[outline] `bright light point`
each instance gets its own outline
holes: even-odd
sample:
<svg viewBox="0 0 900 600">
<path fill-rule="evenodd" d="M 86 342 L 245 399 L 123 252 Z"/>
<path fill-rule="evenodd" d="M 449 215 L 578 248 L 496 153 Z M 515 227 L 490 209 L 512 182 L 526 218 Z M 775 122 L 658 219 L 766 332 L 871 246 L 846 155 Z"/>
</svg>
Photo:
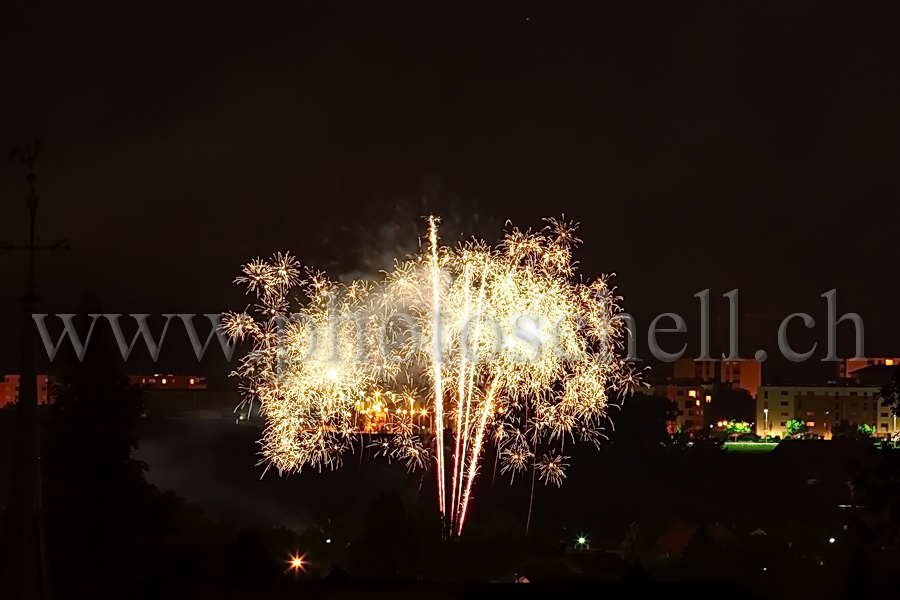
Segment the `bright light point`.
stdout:
<svg viewBox="0 0 900 600">
<path fill-rule="evenodd" d="M 579 545 L 583 545 L 586 544 L 587 541 L 585 537 L 580 537 L 576 540 Z"/>
<path fill-rule="evenodd" d="M 290 568 L 294 570 L 299 570 L 304 568 L 305 562 L 302 556 L 296 556 L 292 555 L 289 560 Z"/>
<path fill-rule="evenodd" d="M 836 542 L 836 539 L 834 537 L 830 537 L 832 538 L 829 538 L 829 543 L 831 543 L 832 544 Z"/>
<path fill-rule="evenodd" d="M 327 372 L 327 377 L 331 379 L 336 379 L 338 374 L 336 370 L 332 369 Z"/>
<path fill-rule="evenodd" d="M 333 541 L 329 538 L 325 540 L 326 545 L 327 544 L 329 544 Z"/>
</svg>

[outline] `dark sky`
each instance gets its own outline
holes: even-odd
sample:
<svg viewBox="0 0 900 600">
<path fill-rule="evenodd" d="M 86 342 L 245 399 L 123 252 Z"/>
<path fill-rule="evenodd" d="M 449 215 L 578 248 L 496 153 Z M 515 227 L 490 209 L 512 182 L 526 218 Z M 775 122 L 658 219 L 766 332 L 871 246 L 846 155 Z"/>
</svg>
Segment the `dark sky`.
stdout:
<svg viewBox="0 0 900 600">
<path fill-rule="evenodd" d="M 834 6 L 819 2 L 599 3 L 595 6 L 513 3 L 506 7 L 330 2 L 226 6 L 221 3 L 72 3 L 54 8 L 35 2 L 7 2 L 0 20 L 2 79 L 0 141 L 10 147 L 41 137 L 39 232 L 44 240 L 67 236 L 74 250 L 38 262 L 44 312 L 76 312 L 86 292 L 101 297 L 105 310 L 127 313 L 212 312 L 243 308 L 242 292 L 231 283 L 243 263 L 256 256 L 289 249 L 305 262 L 325 261 L 336 277 L 360 261 L 352 232 L 390 223 L 398 203 L 422 203 L 446 218 L 507 220 L 527 228 L 562 213 L 582 223 L 580 261 L 585 276 L 612 273 L 641 331 L 661 312 L 680 312 L 688 321 L 696 349 L 697 292 L 709 287 L 713 298 L 740 289 L 741 345 L 749 355 L 759 347 L 774 355 L 778 323 L 791 312 L 806 311 L 817 317 L 817 332 L 795 332 L 800 350 L 817 341 L 824 357 L 824 291 L 838 289 L 838 312 L 856 311 L 865 319 L 868 354 L 900 353 L 894 279 L 900 152 L 897 11 L 884 4 Z M 0 240 L 20 241 L 25 234 L 23 167 L 4 161 L 0 167 Z M 22 256 L 1 256 L 5 284 L 0 309 L 12 312 L 24 273 Z M 0 369 L 15 370 L 16 344 L 7 343 Z"/>
</svg>

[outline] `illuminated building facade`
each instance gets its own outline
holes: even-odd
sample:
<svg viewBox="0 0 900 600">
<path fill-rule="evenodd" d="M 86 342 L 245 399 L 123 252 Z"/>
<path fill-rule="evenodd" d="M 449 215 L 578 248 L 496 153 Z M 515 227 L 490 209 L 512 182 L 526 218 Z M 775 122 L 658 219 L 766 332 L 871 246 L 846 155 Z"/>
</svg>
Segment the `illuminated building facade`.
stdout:
<svg viewBox="0 0 900 600">
<path fill-rule="evenodd" d="M 202 390 L 207 388 L 206 377 L 192 375 L 154 374 L 152 375 L 133 375 L 129 377 L 131 384 L 153 389 L 181 389 Z"/>
<path fill-rule="evenodd" d="M 759 388 L 756 403 L 756 431 L 759 436 L 784 437 L 786 433 L 786 424 L 790 419 L 805 422 L 811 433 L 830 440 L 834 424 L 844 421 L 858 426 L 864 424 L 874 427 L 876 436 L 887 437 L 897 434 L 897 419 L 891 416 L 890 409 L 882 406 L 876 396 L 879 386 L 853 386 L 822 385 L 818 386 L 763 386 Z"/>
<path fill-rule="evenodd" d="M 704 411 L 706 404 L 709 404 L 712 398 L 712 392 L 709 386 L 672 383 L 652 385 L 646 393 L 651 395 L 667 397 L 676 404 L 676 420 L 670 424 L 670 434 L 679 431 L 691 431 L 704 426 Z"/>
<path fill-rule="evenodd" d="M 19 383 L 20 377 L 18 374 L 6 374 L 0 380 L 0 407 L 18 402 Z M 50 402 L 49 385 L 53 380 L 44 374 L 38 374 L 37 379 L 38 404 L 46 404 Z"/>
<path fill-rule="evenodd" d="M 877 365 L 894 366 L 900 365 L 900 357 L 880 357 L 876 358 L 854 359 L 843 359 L 838 366 L 838 378 L 850 378 L 853 372 L 869 366 Z"/>
<path fill-rule="evenodd" d="M 207 390 L 206 377 L 191 375 L 153 374 L 155 375 L 135 375 L 129 376 L 129 383 L 151 389 L 194 390 Z M 0 408 L 7 405 L 16 403 L 18 399 L 19 384 L 20 376 L 15 374 L 0 375 Z M 54 378 L 45 374 L 38 374 L 37 378 L 38 400 L 39 404 L 49 404 L 53 399 L 50 393 Z"/>
<path fill-rule="evenodd" d="M 674 375 L 676 379 L 693 379 L 703 383 L 728 383 L 733 387 L 747 390 L 754 398 L 761 384 L 761 363 L 756 360 L 747 359 L 736 361 L 722 359 L 710 360 L 678 359 L 674 364 Z M 720 372 L 716 374 L 717 366 Z"/>
</svg>

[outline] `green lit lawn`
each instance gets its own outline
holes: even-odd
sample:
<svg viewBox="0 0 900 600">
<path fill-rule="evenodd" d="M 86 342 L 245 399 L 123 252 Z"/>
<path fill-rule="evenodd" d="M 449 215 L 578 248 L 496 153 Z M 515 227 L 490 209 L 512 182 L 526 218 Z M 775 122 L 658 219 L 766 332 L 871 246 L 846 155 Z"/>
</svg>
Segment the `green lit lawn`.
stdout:
<svg viewBox="0 0 900 600">
<path fill-rule="evenodd" d="M 768 452 L 774 449 L 779 444 L 775 443 L 764 443 L 742 442 L 725 442 L 725 446 L 727 451 L 752 452 Z"/>
</svg>

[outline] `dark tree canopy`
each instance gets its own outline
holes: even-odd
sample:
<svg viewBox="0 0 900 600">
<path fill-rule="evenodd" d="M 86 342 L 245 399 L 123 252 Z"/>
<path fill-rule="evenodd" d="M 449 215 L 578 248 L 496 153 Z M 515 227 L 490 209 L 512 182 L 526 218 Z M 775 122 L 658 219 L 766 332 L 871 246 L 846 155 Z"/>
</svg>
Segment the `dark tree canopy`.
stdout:
<svg viewBox="0 0 900 600">
<path fill-rule="evenodd" d="M 891 409 L 892 415 L 896 416 L 900 416 L 900 378 L 900 370 L 892 378 L 877 394 L 880 400 L 882 405 Z"/>
<path fill-rule="evenodd" d="M 136 425 L 142 413 L 142 391 L 120 373 L 111 344 L 101 336 L 96 336 L 83 362 L 75 362 L 71 373 L 52 389 L 56 401 L 48 408 L 43 431 L 44 506 L 47 517 L 47 533 L 50 564 L 55 583 L 69 592 L 78 590 L 88 594 L 117 594 L 127 579 L 145 578 L 140 565 L 151 565 L 147 554 L 160 544 L 172 529 L 174 507 L 169 496 L 163 495 L 145 479 L 147 465 L 133 458 L 132 451 L 137 448 Z"/>
<path fill-rule="evenodd" d="M 722 421 L 734 421 L 751 423 L 755 421 L 755 401 L 751 394 L 745 389 L 736 389 L 726 386 L 721 386 L 715 392 L 710 403 L 705 406 L 704 413 L 705 421 L 707 425 Z"/>
<path fill-rule="evenodd" d="M 357 547 L 353 572 L 354 577 L 361 579 L 382 580 L 415 580 L 419 574 L 420 562 L 419 546 L 413 521 L 409 518 L 404 506 L 396 494 L 383 494 L 376 499 L 366 517 L 363 531 Z"/>
<path fill-rule="evenodd" d="M 611 417 L 614 424 L 614 430 L 610 436 L 614 444 L 627 447 L 638 446 L 643 447 L 658 446 L 669 441 L 668 424 L 674 421 L 676 416 L 676 408 L 671 399 L 661 396 L 652 396 L 639 393 L 635 393 L 623 401 L 619 414 L 612 413 Z"/>
</svg>

